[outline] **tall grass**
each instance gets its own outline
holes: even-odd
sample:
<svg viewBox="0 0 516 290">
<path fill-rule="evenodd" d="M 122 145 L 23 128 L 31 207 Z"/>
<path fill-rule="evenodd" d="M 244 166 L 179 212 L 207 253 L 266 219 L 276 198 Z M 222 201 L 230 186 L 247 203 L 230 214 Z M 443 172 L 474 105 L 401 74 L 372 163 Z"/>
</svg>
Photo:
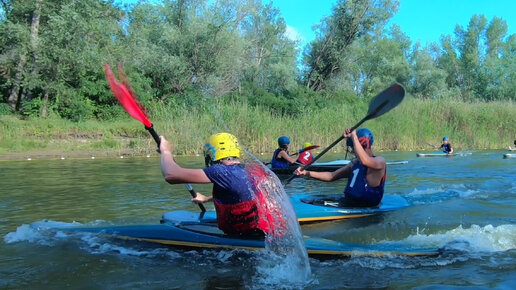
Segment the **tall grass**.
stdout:
<svg viewBox="0 0 516 290">
<path fill-rule="evenodd" d="M 215 132 L 229 131 L 237 136 L 242 144 L 252 153 L 271 153 L 277 146 L 276 140 L 279 136 L 286 135 L 292 139 L 291 149 L 298 149 L 305 141 L 325 147 L 338 138 L 344 129 L 353 125 L 364 117 L 369 105 L 363 101 L 352 104 L 340 104 L 319 109 L 308 109 L 295 116 L 277 115 L 269 108 L 251 106 L 241 101 L 207 101 L 202 106 L 192 106 L 172 104 L 156 104 L 148 108 L 157 132 L 174 143 L 176 153 L 184 155 L 201 154 L 203 146 L 208 137 Z M 439 145 L 443 136 L 449 136 L 453 145 L 459 150 L 480 149 L 496 149 L 507 148 L 516 138 L 516 105 L 512 102 L 466 103 L 447 100 L 424 100 L 407 97 L 405 101 L 396 108 L 381 117 L 366 122 L 363 126 L 370 128 L 375 134 L 375 150 L 414 150 L 428 148 L 428 143 Z M 20 120 L 13 116 L 0 116 L 0 155 L 21 154 L 29 152 L 50 153 L 116 154 L 141 154 L 154 152 L 155 145 L 144 129 L 142 124 L 128 117 L 113 121 L 88 121 L 76 123 L 60 119 L 42 119 Z M 338 151 L 343 149 L 344 142 L 334 148 Z"/>
</svg>

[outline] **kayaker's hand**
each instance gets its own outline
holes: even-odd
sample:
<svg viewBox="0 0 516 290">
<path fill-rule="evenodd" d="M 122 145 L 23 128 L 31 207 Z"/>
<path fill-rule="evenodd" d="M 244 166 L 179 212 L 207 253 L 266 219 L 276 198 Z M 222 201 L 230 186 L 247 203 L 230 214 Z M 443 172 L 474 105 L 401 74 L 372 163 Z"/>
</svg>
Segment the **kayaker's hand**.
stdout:
<svg viewBox="0 0 516 290">
<path fill-rule="evenodd" d="M 160 146 L 158 150 L 158 154 L 159 153 L 169 152 L 172 153 L 174 149 L 173 145 L 162 136 L 160 136 Z"/>
<path fill-rule="evenodd" d="M 343 137 L 348 138 L 354 136 L 352 135 L 356 135 L 356 130 L 350 130 L 353 128 L 348 128 L 344 131 L 343 136 Z"/>
<path fill-rule="evenodd" d="M 198 204 L 204 203 L 210 201 L 211 199 L 211 197 L 208 197 L 197 192 L 196 195 L 196 197 L 191 199 L 192 202 Z"/>
<path fill-rule="evenodd" d="M 308 174 L 309 173 L 305 170 L 304 170 L 300 167 L 298 167 L 294 172 L 295 175 L 300 176 L 307 176 Z"/>
</svg>

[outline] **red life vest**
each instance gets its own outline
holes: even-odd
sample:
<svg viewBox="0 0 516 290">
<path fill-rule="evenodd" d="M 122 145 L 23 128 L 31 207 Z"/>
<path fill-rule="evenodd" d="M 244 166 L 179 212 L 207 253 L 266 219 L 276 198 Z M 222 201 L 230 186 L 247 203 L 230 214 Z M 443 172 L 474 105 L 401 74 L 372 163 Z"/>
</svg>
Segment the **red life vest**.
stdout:
<svg viewBox="0 0 516 290">
<path fill-rule="evenodd" d="M 254 230 L 259 229 L 265 232 L 265 228 L 262 224 L 263 222 L 260 218 L 257 201 L 253 200 L 246 201 L 235 204 L 221 204 L 214 199 L 215 208 L 217 213 L 217 220 L 219 228 L 226 233 L 241 233 L 250 232 Z"/>
<path fill-rule="evenodd" d="M 305 165 L 311 162 L 313 158 L 313 157 L 312 153 L 308 150 L 300 153 L 298 158 L 297 161 L 298 162 Z"/>
<path fill-rule="evenodd" d="M 214 199 L 214 203 L 217 214 L 218 227 L 226 233 L 235 234 L 255 231 L 256 230 L 260 230 L 266 233 L 270 233 L 272 229 L 273 223 L 271 223 L 272 217 L 265 208 L 266 200 L 259 188 L 258 185 L 266 179 L 266 172 L 260 165 L 251 165 L 246 167 L 246 174 L 253 184 L 255 197 L 253 199 L 233 204 L 223 204 Z"/>
</svg>

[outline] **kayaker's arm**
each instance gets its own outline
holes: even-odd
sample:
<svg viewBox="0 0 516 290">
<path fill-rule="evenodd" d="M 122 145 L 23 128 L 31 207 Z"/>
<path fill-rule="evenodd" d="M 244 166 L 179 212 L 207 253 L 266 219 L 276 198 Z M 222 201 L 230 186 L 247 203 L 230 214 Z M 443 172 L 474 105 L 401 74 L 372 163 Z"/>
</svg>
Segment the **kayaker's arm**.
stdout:
<svg viewBox="0 0 516 290">
<path fill-rule="evenodd" d="M 306 170 L 302 170 L 300 167 L 296 169 L 295 174 L 299 176 L 305 176 L 323 181 L 329 182 L 348 177 L 352 167 L 352 161 L 345 166 L 335 171 L 331 172 L 319 172 Z"/>
<path fill-rule="evenodd" d="M 173 147 L 165 138 L 161 136 L 160 148 L 161 158 L 161 167 L 162 173 L 168 183 L 174 184 L 191 183 L 211 183 L 211 182 L 202 169 L 188 169 L 180 167 L 174 160 L 172 153 Z"/>
<path fill-rule="evenodd" d="M 277 154 L 280 156 L 280 157 L 287 161 L 291 164 L 295 163 L 297 160 L 297 158 L 296 157 L 292 157 L 288 155 L 286 151 L 282 150 Z"/>
<path fill-rule="evenodd" d="M 356 134 L 356 130 L 349 133 L 345 132 L 344 136 L 352 139 L 353 145 L 353 149 L 357 158 L 365 167 L 370 168 L 374 170 L 384 170 L 386 166 L 385 158 L 379 157 L 374 157 L 367 153 L 364 149 L 360 143 Z M 349 134 L 351 136 L 346 136 Z"/>
</svg>

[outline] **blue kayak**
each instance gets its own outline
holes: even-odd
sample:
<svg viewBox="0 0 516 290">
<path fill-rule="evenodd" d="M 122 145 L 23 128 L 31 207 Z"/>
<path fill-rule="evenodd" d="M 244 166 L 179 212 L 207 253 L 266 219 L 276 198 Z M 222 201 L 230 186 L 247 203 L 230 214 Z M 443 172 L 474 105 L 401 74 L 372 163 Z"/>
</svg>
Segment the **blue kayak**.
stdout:
<svg viewBox="0 0 516 290">
<path fill-rule="evenodd" d="M 398 195 L 384 195 L 382 201 L 378 206 L 372 207 L 348 207 L 342 203 L 343 194 L 321 194 L 317 195 L 306 194 L 302 195 L 296 195 L 290 196 L 290 200 L 295 210 L 299 223 L 308 223 L 357 218 L 378 214 L 401 209 L 408 207 L 409 205 L 406 199 Z M 208 211 L 202 214 L 198 213 L 192 213 L 188 216 L 188 220 L 197 219 L 205 223 L 216 223 L 216 213 L 213 211 Z M 165 213 L 162 217 L 162 222 L 170 222 L 182 218 L 182 216 L 177 216 L 177 211 Z"/>
<path fill-rule="evenodd" d="M 439 152 L 435 152 L 431 153 L 416 153 L 416 156 L 419 157 L 451 157 L 456 155 L 455 153 L 447 154 L 449 153 Z"/>
<path fill-rule="evenodd" d="M 144 242 L 154 243 L 182 248 L 195 249 L 204 249 L 208 248 L 229 249 L 261 250 L 265 248 L 264 238 L 228 235 L 219 230 L 215 224 L 202 222 L 190 212 L 179 211 L 174 213 L 178 220 L 159 224 L 98 227 L 82 227 L 75 224 L 44 221 L 31 224 L 32 228 L 39 231 L 53 230 L 76 233 L 93 233 L 114 238 Z M 327 257 L 372 256 L 376 257 L 383 256 L 434 256 L 439 254 L 439 249 L 416 248 L 409 246 L 392 243 L 375 244 L 371 245 L 339 242 L 325 239 L 305 237 L 304 240 L 307 252 L 311 257 Z"/>
</svg>

